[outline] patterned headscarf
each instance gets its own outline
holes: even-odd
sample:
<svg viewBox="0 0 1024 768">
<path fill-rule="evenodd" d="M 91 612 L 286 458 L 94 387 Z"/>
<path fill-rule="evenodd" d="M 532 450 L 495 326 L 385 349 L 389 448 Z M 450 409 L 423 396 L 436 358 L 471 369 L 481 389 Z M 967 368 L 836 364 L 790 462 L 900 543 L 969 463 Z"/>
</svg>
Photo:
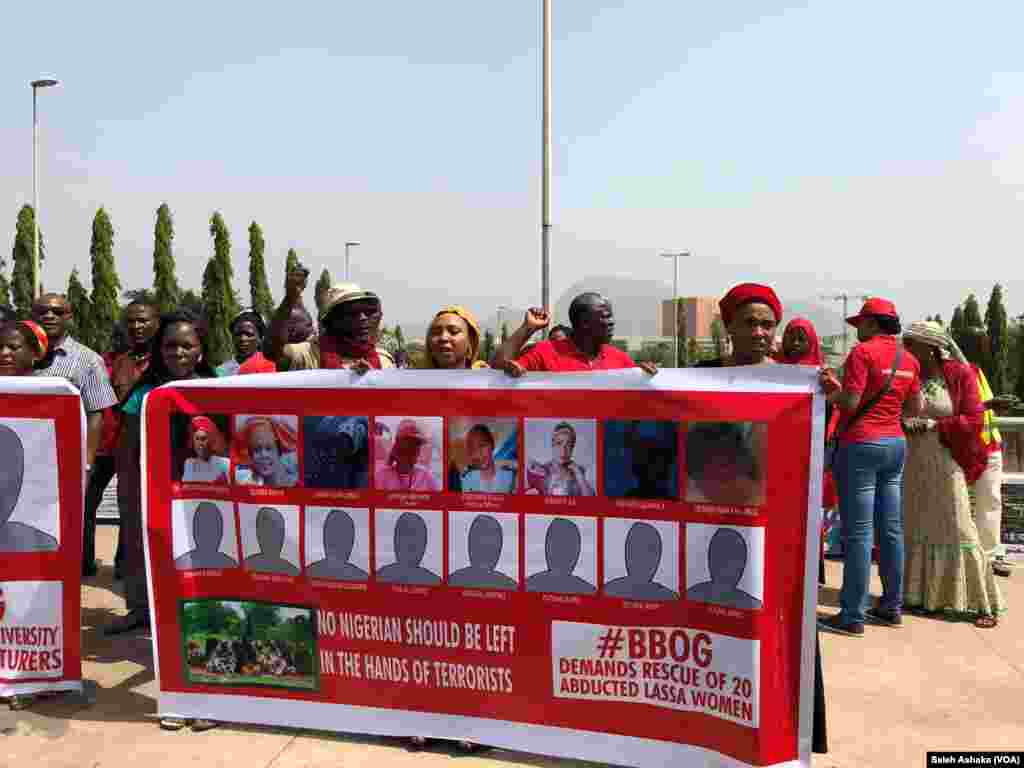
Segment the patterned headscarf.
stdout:
<svg viewBox="0 0 1024 768">
<path fill-rule="evenodd" d="M 278 445 L 278 449 L 281 454 L 297 451 L 297 434 L 291 427 L 278 419 L 262 416 L 256 416 L 247 420 L 243 428 L 236 433 L 233 443 L 233 449 L 237 463 L 247 465 L 252 463 L 250 452 L 250 444 L 253 433 L 260 429 L 266 429 L 272 432 Z"/>
<path fill-rule="evenodd" d="M 480 343 L 480 327 L 474 315 L 467 309 L 458 305 L 450 305 L 442 308 L 436 313 L 427 329 L 425 360 L 423 367 L 432 369 L 437 367 L 430 352 L 430 330 L 437 319 L 444 314 L 454 314 L 461 318 L 466 324 L 470 341 L 470 345 L 466 360 L 466 368 L 484 368 L 488 367 L 486 362 L 477 360 Z"/>
<path fill-rule="evenodd" d="M 189 428 L 189 446 L 193 444 L 195 433 L 204 432 L 208 435 L 210 450 L 211 455 L 225 456 L 227 452 L 227 447 L 225 439 L 222 433 L 213 420 L 206 416 L 197 416 L 191 420 Z"/>
<path fill-rule="evenodd" d="M 967 363 L 966 357 L 953 339 L 942 325 L 933 321 L 922 321 L 913 323 L 904 331 L 903 339 L 913 341 L 939 349 L 944 358 L 951 357 L 961 363 Z"/>
</svg>

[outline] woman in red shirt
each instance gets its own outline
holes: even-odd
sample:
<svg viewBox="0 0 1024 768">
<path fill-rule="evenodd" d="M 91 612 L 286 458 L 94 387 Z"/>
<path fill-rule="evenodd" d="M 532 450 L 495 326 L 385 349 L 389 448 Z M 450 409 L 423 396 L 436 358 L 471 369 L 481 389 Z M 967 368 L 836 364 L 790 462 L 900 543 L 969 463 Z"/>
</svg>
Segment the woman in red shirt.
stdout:
<svg viewBox="0 0 1024 768">
<path fill-rule="evenodd" d="M 902 521 L 902 484 L 906 447 L 900 417 L 917 415 L 922 409 L 919 362 L 896 341 L 902 328 L 894 305 L 885 299 L 869 298 L 859 314 L 846 320 L 856 328 L 859 342 L 846 359 L 841 386 L 830 371 L 823 372 L 823 382 L 830 399 L 840 408 L 839 445 L 832 467 L 838 487 L 844 546 L 844 568 L 839 613 L 818 623 L 824 630 L 855 637 L 863 636 L 865 620 L 889 626 L 899 626 L 902 622 L 904 540 Z M 875 525 L 879 530 L 879 571 L 884 588 L 878 607 L 867 609 L 872 545 Z"/>
</svg>

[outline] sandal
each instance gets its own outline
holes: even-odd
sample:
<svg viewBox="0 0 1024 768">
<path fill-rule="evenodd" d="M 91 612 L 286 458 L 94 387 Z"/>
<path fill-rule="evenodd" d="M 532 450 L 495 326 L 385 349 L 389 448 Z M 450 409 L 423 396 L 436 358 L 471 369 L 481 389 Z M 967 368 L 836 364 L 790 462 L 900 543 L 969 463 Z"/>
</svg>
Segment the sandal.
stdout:
<svg viewBox="0 0 1024 768">
<path fill-rule="evenodd" d="M 178 731 L 186 727 L 186 722 L 184 719 L 174 718 L 162 718 L 159 722 L 161 729 L 169 731 Z"/>
<path fill-rule="evenodd" d="M 978 616 L 975 620 L 974 626 L 978 628 L 995 628 L 998 624 L 998 620 L 996 616 L 988 614 Z"/>
</svg>

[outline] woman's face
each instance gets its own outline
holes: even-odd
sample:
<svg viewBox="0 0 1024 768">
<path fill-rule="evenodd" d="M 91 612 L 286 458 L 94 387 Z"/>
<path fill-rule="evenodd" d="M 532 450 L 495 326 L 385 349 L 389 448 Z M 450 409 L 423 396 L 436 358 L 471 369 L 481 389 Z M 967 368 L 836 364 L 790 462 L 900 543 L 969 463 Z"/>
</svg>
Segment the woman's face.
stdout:
<svg viewBox="0 0 1024 768">
<path fill-rule="evenodd" d="M 18 331 L 12 329 L 0 335 L 0 376 L 23 376 L 32 374 L 36 351 L 24 339 Z"/>
<path fill-rule="evenodd" d="M 461 316 L 451 313 L 445 313 L 436 318 L 430 329 L 429 338 L 429 352 L 437 367 L 447 369 L 464 367 L 471 348 L 471 340 L 467 323 Z"/>
<path fill-rule="evenodd" d="M 710 456 L 705 465 L 703 473 L 697 483 L 704 496 L 712 502 L 740 506 L 752 504 L 758 495 L 758 482 L 748 474 L 748 470 L 742 467 L 735 456 L 727 452 L 720 452 Z"/>
<path fill-rule="evenodd" d="M 279 462 L 280 454 L 275 435 L 270 427 L 264 426 L 259 426 L 251 432 L 249 449 L 254 471 L 263 477 L 267 478 L 273 476 Z"/>
<path fill-rule="evenodd" d="M 782 344 L 784 356 L 788 359 L 798 359 L 808 352 L 810 345 L 807 335 L 804 329 L 799 327 L 790 327 L 785 331 Z"/>
<path fill-rule="evenodd" d="M 567 465 L 571 462 L 574 448 L 574 439 L 571 433 L 565 430 L 555 431 L 552 437 L 552 453 L 557 462 L 563 465 Z"/>
<path fill-rule="evenodd" d="M 195 432 L 193 438 L 193 449 L 196 457 L 201 460 L 205 461 L 209 459 L 211 451 L 210 446 L 209 434 L 205 431 L 200 430 Z"/>
<path fill-rule="evenodd" d="M 246 359 L 252 356 L 257 351 L 262 340 L 254 323 L 248 320 L 242 320 L 234 324 L 232 335 L 236 354 L 240 359 Z"/>
<path fill-rule="evenodd" d="M 770 353 L 777 326 L 777 322 L 773 310 L 766 304 L 755 302 L 744 305 L 737 310 L 728 329 L 733 345 L 734 357 L 739 360 L 757 362 L 761 361 Z"/>
<path fill-rule="evenodd" d="M 466 443 L 469 465 L 474 468 L 481 469 L 486 469 L 493 466 L 493 449 L 489 441 L 482 435 L 478 432 L 469 432 Z"/>
<path fill-rule="evenodd" d="M 202 360 L 202 349 L 199 337 L 191 323 L 180 322 L 166 328 L 161 341 L 161 353 L 164 364 L 173 379 L 181 379 L 190 378 L 195 372 L 196 365 Z"/>
</svg>

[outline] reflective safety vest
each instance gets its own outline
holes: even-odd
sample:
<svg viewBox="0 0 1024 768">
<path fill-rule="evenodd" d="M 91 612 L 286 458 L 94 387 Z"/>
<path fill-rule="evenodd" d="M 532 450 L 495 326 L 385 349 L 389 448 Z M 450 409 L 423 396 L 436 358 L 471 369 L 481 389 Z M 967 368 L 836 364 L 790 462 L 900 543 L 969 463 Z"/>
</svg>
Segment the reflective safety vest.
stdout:
<svg viewBox="0 0 1024 768">
<path fill-rule="evenodd" d="M 986 446 L 990 446 L 994 443 L 996 447 L 1002 444 L 1001 434 L 996 426 L 994 421 L 995 415 L 992 410 L 985 410 L 984 415 L 984 425 L 982 431 L 982 440 Z M 983 371 L 977 366 L 973 366 L 977 373 L 977 379 L 980 396 L 982 403 L 990 401 L 994 396 L 986 377 Z"/>
</svg>

